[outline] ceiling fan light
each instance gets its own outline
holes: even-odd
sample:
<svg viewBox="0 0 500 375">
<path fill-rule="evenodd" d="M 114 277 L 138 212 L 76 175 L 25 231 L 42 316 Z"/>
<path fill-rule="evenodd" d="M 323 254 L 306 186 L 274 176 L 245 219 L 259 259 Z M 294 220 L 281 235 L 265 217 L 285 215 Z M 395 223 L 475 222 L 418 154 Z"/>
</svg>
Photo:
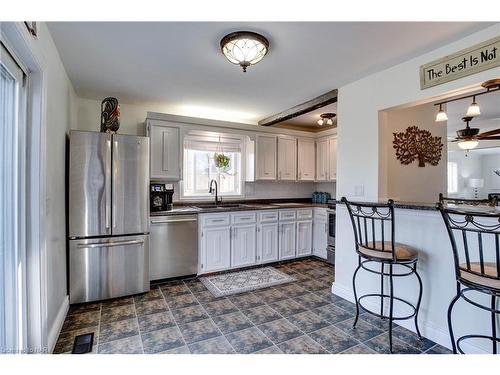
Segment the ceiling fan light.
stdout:
<svg viewBox="0 0 500 375">
<path fill-rule="evenodd" d="M 462 141 L 459 141 L 457 144 L 460 149 L 465 150 L 469 150 L 473 149 L 477 147 L 479 143 L 477 140 L 466 140 Z"/>
<path fill-rule="evenodd" d="M 476 97 L 473 97 L 473 101 L 470 106 L 469 106 L 467 111 L 466 116 L 470 117 L 474 117 L 480 115 L 480 108 L 478 104 L 476 103 L 475 98 Z"/>
<path fill-rule="evenodd" d="M 317 122 L 318 125 L 322 126 L 324 124 L 324 120 L 323 119 L 319 119 Z"/>
<path fill-rule="evenodd" d="M 437 112 L 435 121 L 437 122 L 441 122 L 449 120 L 448 119 L 446 112 L 442 109 L 442 105 L 440 103 L 439 110 L 438 112 Z"/>
</svg>

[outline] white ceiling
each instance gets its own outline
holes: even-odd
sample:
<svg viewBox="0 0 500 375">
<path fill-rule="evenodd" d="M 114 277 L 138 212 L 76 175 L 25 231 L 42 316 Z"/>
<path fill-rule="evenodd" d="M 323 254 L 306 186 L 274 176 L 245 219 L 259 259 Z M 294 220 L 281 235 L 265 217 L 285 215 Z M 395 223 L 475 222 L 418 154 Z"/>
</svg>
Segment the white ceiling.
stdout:
<svg viewBox="0 0 500 375">
<path fill-rule="evenodd" d="M 433 49 L 490 25 L 476 22 L 386 23 L 327 22 L 307 23 L 277 22 L 270 23 L 172 22 L 139 23 L 125 22 L 80 22 L 58 23 L 50 22 L 49 28 L 71 81 L 78 95 L 85 98 L 100 99 L 109 95 L 115 96 L 123 103 L 160 103 L 170 113 L 196 116 L 200 114 L 210 118 L 254 123 L 263 118 L 284 110 L 367 75 L 391 66 Z M 230 64 L 219 51 L 219 41 L 225 34 L 237 30 L 249 30 L 261 33 L 270 40 L 269 54 L 258 64 L 249 68 L 247 73 L 243 73 L 240 67 Z"/>
</svg>

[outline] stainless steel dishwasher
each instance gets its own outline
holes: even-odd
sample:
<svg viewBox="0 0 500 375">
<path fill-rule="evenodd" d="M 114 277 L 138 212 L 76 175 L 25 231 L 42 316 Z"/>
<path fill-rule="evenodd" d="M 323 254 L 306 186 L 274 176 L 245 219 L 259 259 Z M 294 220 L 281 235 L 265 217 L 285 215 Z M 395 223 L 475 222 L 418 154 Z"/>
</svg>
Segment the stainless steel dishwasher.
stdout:
<svg viewBox="0 0 500 375">
<path fill-rule="evenodd" d="M 174 215 L 170 216 L 155 216 L 151 217 L 150 236 L 150 280 L 159 280 L 169 278 L 185 276 L 197 274 L 198 264 L 198 220 L 197 215 Z"/>
</svg>

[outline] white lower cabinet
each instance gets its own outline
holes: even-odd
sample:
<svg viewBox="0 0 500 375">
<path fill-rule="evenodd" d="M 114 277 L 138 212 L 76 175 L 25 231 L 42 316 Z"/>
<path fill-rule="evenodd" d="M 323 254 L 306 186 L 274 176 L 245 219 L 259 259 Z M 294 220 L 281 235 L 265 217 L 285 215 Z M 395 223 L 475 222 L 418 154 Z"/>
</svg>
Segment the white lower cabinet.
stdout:
<svg viewBox="0 0 500 375">
<path fill-rule="evenodd" d="M 278 260 L 278 225 L 277 221 L 272 223 L 263 223 L 259 224 L 258 228 L 257 237 L 257 261 L 260 263 L 272 262 Z"/>
<path fill-rule="evenodd" d="M 217 227 L 215 228 L 203 228 L 201 234 L 201 246 L 200 267 L 201 273 L 214 272 L 230 268 L 231 264 L 230 231 L 230 227 Z"/>
<path fill-rule="evenodd" d="M 313 229 L 313 255 L 326 259 L 327 257 L 328 223 L 328 218 L 327 213 L 325 209 L 318 208 L 314 210 Z"/>
<path fill-rule="evenodd" d="M 255 264 L 257 260 L 256 249 L 256 224 L 247 225 L 233 226 L 231 229 L 232 234 L 231 245 L 231 267 L 233 268 L 249 266 Z"/>
<path fill-rule="evenodd" d="M 296 223 L 297 239 L 296 247 L 297 253 L 297 257 L 311 255 L 312 251 L 312 229 L 313 231 L 312 219 L 307 221 L 299 221 Z"/>
<path fill-rule="evenodd" d="M 296 254 L 296 222 L 279 222 L 279 259 L 282 260 L 295 258 Z"/>
<path fill-rule="evenodd" d="M 320 228 L 316 222 L 316 212 L 311 209 L 284 209 L 280 210 L 268 210 L 225 213 L 201 214 L 198 221 L 200 225 L 199 230 L 200 235 L 199 240 L 200 255 L 199 260 L 199 273 L 201 274 L 233 269 L 282 260 L 292 259 L 313 254 L 326 257 L 326 233 L 324 224 Z M 317 245 L 316 236 L 322 237 L 321 245 Z M 325 255 L 317 253 L 318 247 L 325 251 Z M 321 221 L 326 224 L 326 209 Z"/>
</svg>

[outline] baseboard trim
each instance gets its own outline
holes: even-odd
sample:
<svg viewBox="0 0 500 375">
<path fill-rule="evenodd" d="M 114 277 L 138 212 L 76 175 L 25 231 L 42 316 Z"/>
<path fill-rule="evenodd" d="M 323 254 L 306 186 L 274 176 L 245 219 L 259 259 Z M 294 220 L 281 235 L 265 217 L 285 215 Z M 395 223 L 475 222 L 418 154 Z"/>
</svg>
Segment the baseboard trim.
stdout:
<svg viewBox="0 0 500 375">
<path fill-rule="evenodd" d="M 419 320 L 419 327 L 423 336 L 451 350 L 451 344 L 447 328 L 438 327 L 431 323 Z M 352 289 L 334 282 L 332 285 L 332 293 L 342 298 L 354 303 L 354 297 Z M 464 342 L 461 346 L 466 353 L 475 354 L 491 354 L 484 349 L 475 345 Z M 405 321 L 393 322 L 415 333 L 415 328 L 412 320 L 410 319 Z M 367 302 L 362 304 L 374 312 L 379 309 L 379 305 Z M 399 312 L 395 310 L 395 316 Z"/>
<path fill-rule="evenodd" d="M 69 309 L 69 297 L 65 296 L 63 301 L 59 309 L 54 322 L 52 326 L 49 331 L 48 338 L 48 343 L 49 353 L 53 353 L 58 337 L 60 333 Z"/>
</svg>

